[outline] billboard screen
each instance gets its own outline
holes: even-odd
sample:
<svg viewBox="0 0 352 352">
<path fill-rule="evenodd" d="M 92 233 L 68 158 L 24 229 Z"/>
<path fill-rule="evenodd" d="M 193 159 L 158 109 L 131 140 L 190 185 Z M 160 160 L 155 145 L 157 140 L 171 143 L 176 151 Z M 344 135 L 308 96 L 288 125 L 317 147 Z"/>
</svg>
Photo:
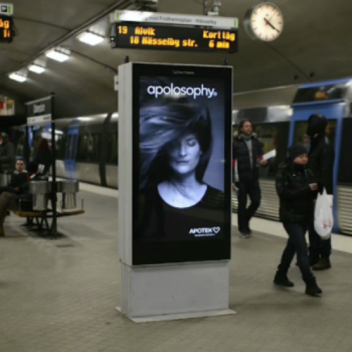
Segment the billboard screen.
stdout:
<svg viewBox="0 0 352 352">
<path fill-rule="evenodd" d="M 134 64 L 133 69 L 133 259 L 133 265 L 229 259 L 231 243 L 231 151 L 232 69 L 228 67 L 185 66 Z"/>
</svg>

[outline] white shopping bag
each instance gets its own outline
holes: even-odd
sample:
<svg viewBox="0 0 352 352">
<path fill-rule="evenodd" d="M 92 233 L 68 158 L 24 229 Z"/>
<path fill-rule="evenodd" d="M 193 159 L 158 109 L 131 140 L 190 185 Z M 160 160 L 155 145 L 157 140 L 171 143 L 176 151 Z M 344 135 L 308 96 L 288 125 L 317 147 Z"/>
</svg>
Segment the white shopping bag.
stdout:
<svg viewBox="0 0 352 352">
<path fill-rule="evenodd" d="M 327 195 L 325 188 L 322 194 L 319 193 L 316 201 L 314 217 L 314 224 L 315 230 L 319 236 L 326 240 L 330 238 L 334 222 L 332 208 L 332 196 Z"/>
</svg>

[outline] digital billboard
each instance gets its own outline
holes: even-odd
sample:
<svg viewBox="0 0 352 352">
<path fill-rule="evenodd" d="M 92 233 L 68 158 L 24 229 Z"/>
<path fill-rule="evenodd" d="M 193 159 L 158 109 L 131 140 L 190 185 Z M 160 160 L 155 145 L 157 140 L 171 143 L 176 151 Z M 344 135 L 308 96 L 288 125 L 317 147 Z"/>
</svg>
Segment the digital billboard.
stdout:
<svg viewBox="0 0 352 352">
<path fill-rule="evenodd" d="M 220 67 L 133 64 L 133 223 L 132 260 L 134 265 L 180 262 L 230 259 L 231 237 L 231 153 L 232 69 L 226 66 Z"/>
</svg>

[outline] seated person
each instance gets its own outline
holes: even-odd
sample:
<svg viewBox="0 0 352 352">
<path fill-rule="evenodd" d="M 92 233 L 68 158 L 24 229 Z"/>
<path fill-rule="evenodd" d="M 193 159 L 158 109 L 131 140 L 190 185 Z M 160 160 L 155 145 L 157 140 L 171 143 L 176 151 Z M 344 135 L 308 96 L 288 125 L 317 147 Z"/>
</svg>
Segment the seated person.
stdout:
<svg viewBox="0 0 352 352">
<path fill-rule="evenodd" d="M 0 196 L 0 237 L 5 236 L 3 227 L 6 215 L 7 209 L 16 207 L 15 201 L 22 195 L 28 193 L 28 183 L 27 172 L 25 169 L 25 163 L 23 159 L 18 159 L 15 166 L 15 170 L 13 174 L 10 182 L 8 186 L 0 188 L 1 195 Z"/>
</svg>

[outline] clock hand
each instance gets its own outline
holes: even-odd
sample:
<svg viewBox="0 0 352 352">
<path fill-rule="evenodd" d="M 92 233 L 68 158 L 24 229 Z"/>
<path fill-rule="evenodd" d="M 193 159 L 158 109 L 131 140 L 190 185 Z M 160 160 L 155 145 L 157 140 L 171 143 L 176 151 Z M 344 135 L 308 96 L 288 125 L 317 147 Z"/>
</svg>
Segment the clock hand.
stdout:
<svg viewBox="0 0 352 352">
<path fill-rule="evenodd" d="M 269 21 L 265 18 L 264 17 L 265 22 L 272 28 L 275 30 L 280 33 L 280 31 Z"/>
</svg>

